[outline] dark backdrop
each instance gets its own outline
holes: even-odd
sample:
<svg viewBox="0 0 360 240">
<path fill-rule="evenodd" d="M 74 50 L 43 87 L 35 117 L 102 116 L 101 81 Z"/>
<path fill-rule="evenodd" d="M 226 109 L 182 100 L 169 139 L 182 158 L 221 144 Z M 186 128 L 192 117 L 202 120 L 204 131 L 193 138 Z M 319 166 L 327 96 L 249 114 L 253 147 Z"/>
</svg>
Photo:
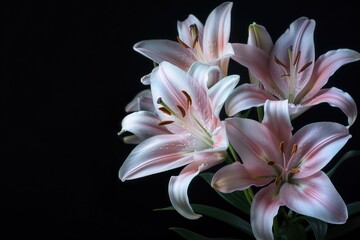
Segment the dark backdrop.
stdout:
<svg viewBox="0 0 360 240">
<path fill-rule="evenodd" d="M 154 212 L 153 209 L 168 206 L 167 184 L 170 176 L 178 173 L 180 169 L 139 179 L 122 182 L 118 179 L 118 170 L 133 146 L 125 145 L 117 135 L 121 120 L 125 115 L 124 106 L 144 87 L 140 82 L 140 78 L 151 71 L 152 63 L 131 48 L 139 40 L 161 38 L 177 40 L 176 20 L 184 20 L 191 12 L 204 23 L 208 14 L 223 1 L 166 1 L 154 2 L 120 1 L 116 3 L 85 3 L 7 6 L 3 12 L 4 20 L 3 67 L 1 83 L 1 134 L 2 142 L 0 173 L 1 198 L 0 213 L 1 225 L 0 235 L 2 239 L 17 239 L 21 237 L 43 239 L 182 239 L 168 227 L 184 227 L 211 237 L 223 236 L 245 238 L 243 234 L 222 223 L 206 218 L 195 221 L 186 220 L 175 212 Z M 305 16 L 316 19 L 315 42 L 317 56 L 329 50 L 340 48 L 360 49 L 360 38 L 358 32 L 360 11 L 355 2 L 279 1 L 234 1 L 232 12 L 232 23 L 231 42 L 246 42 L 248 25 L 253 22 L 266 26 L 275 41 L 296 17 Z M 360 159 L 353 158 L 344 163 L 334 176 L 334 184 L 347 203 L 360 199 L 360 194 L 358 190 Z M 360 105 L 358 86 L 360 66 L 357 62 L 343 66 L 331 77 L 330 84 L 349 92 Z M 202 180 L 196 180 L 189 190 L 191 202 L 222 206 L 222 201 Z M 321 106 L 306 113 L 309 121 L 337 116 L 345 116 L 339 111 L 324 104 L 324 111 L 320 111 Z M 360 149 L 359 122 L 350 129 L 353 137 L 343 149 L 342 154 L 351 149 Z M 245 68 L 230 66 L 241 75 L 241 81 L 248 81 Z"/>
</svg>

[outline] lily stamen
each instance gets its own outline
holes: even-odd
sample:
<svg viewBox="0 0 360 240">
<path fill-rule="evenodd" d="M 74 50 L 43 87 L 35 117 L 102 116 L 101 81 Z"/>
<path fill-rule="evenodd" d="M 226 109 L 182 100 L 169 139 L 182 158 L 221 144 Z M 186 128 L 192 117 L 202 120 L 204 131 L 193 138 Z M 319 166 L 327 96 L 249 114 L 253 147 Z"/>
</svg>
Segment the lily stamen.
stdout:
<svg viewBox="0 0 360 240">
<path fill-rule="evenodd" d="M 304 70 L 312 64 L 312 61 L 311 61 L 307 63 L 297 72 L 300 73 L 304 71 Z"/>
<path fill-rule="evenodd" d="M 274 55 L 274 59 L 277 64 L 283 66 L 285 68 L 287 68 L 287 66 L 282 62 Z"/>
<path fill-rule="evenodd" d="M 185 117 L 186 116 L 186 112 L 183 107 L 182 107 L 179 105 L 177 105 L 178 109 L 181 111 L 182 117 Z"/>
<path fill-rule="evenodd" d="M 168 120 L 164 121 L 159 122 L 158 126 L 159 125 L 160 126 L 172 124 L 174 121 Z"/>
<path fill-rule="evenodd" d="M 184 90 L 182 90 L 182 92 L 185 96 L 187 100 L 188 106 L 188 107 L 192 105 L 192 99 L 190 95 Z"/>
</svg>

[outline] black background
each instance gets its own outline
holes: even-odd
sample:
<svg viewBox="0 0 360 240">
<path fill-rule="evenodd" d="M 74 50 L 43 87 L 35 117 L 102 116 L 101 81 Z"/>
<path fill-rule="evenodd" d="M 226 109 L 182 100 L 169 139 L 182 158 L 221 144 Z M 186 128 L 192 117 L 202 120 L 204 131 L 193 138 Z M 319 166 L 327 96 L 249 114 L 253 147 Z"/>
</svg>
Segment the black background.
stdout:
<svg viewBox="0 0 360 240">
<path fill-rule="evenodd" d="M 0 221 L 0 239 L 17 239 L 21 237 L 43 239 L 182 239 L 168 227 L 184 227 L 211 237 L 231 237 L 246 238 L 244 234 L 214 220 L 205 218 L 195 221 L 187 220 L 172 211 L 156 212 L 152 209 L 169 206 L 167 187 L 169 176 L 178 174 L 179 169 L 139 179 L 122 182 L 118 179 L 118 170 L 133 146 L 124 144 L 117 135 L 121 120 L 125 115 L 124 106 L 144 87 L 140 82 L 140 78 L 152 70 L 152 62 L 134 51 L 132 46 L 140 40 L 161 38 L 175 40 L 177 35 L 176 20 L 184 20 L 191 12 L 204 23 L 209 13 L 223 1 L 168 1 L 153 2 L 121 1 L 115 3 L 85 3 L 7 6 L 4 10 L 3 65 L 1 85 L 1 123 L 2 153 L 0 169 Z M 315 47 L 317 57 L 329 50 L 344 48 L 360 51 L 359 23 L 360 11 L 354 1 L 323 2 L 313 1 L 233 1 L 230 42 L 246 42 L 248 25 L 254 22 L 265 26 L 275 41 L 296 17 L 305 16 L 316 20 L 315 37 Z M 359 200 L 359 158 L 354 158 L 344 163 L 333 178 L 334 184 L 347 203 Z M 341 67 L 330 79 L 329 84 L 350 93 L 359 105 L 359 90 L 360 63 L 356 62 Z M 196 180 L 189 190 L 190 202 L 221 206 L 222 200 L 201 180 Z M 345 114 L 325 104 L 308 111 L 303 118 L 293 124 L 303 124 L 309 121 L 331 119 L 345 122 Z M 353 136 L 337 157 L 349 150 L 360 149 L 359 124 L 358 120 L 349 130 Z M 247 82 L 247 71 L 235 64 L 230 64 L 231 71 L 241 74 L 241 82 Z"/>
</svg>

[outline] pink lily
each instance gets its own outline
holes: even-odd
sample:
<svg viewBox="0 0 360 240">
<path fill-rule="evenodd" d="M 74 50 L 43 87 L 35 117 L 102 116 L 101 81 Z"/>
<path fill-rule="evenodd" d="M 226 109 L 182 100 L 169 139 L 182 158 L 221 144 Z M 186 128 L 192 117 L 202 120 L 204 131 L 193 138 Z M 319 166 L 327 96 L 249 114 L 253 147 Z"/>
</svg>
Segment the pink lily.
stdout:
<svg viewBox="0 0 360 240">
<path fill-rule="evenodd" d="M 300 17 L 294 21 L 281 37 L 273 44 L 269 34 L 263 26 L 255 24 L 250 25 L 248 44 L 232 43 L 235 54 L 231 58 L 248 68 L 253 78 L 252 82 L 257 81 L 261 82 L 261 87 L 255 84 L 243 84 L 234 91 L 225 105 L 226 112 L 230 116 L 249 108 L 262 106 L 267 99 L 272 100 L 281 100 L 288 99 L 291 118 L 295 118 L 313 106 L 322 103 L 327 103 L 334 107 L 338 107 L 347 115 L 349 127 L 353 124 L 357 116 L 357 108 L 354 99 L 347 93 L 335 87 L 327 88 L 323 88 L 328 81 L 329 77 L 339 68 L 345 64 L 360 60 L 360 54 L 354 50 L 346 49 L 331 50 L 320 56 L 315 62 L 315 55 L 313 35 L 315 27 L 315 21 L 304 17 Z"/>
<path fill-rule="evenodd" d="M 196 61 L 206 64 L 220 67 L 223 75 L 227 76 L 228 65 L 230 56 L 234 54 L 231 43 L 229 43 L 231 14 L 232 2 L 224 2 L 213 10 L 208 17 L 204 25 L 194 15 L 190 14 L 186 20 L 177 22 L 178 37 L 178 41 L 163 39 L 144 40 L 139 42 L 134 45 L 134 50 L 138 52 L 157 63 L 167 61 L 179 67 L 185 71 Z M 140 79 L 145 84 L 149 84 L 149 74 Z"/>
<path fill-rule="evenodd" d="M 249 119 L 233 117 L 225 120 L 229 140 L 242 160 L 242 163 L 238 162 L 225 166 L 215 173 L 211 183 L 214 188 L 225 193 L 246 189 L 251 186 L 262 187 L 255 195 L 250 210 L 250 217 L 252 229 L 256 239 L 273 239 L 273 219 L 277 214 L 280 206 L 285 206 L 297 213 L 313 217 L 332 224 L 342 224 L 347 220 L 348 214 L 346 205 L 326 174 L 321 170 L 346 143 L 351 137 L 346 127 L 338 123 L 332 122 L 321 122 L 308 124 L 300 129 L 293 135 L 288 109 L 288 100 L 272 101 L 267 100 L 264 105 L 264 118 L 262 123 Z"/>
<path fill-rule="evenodd" d="M 128 131 L 132 132 L 140 139 L 139 143 L 128 156 L 119 170 L 119 176 L 122 181 L 139 178 L 184 166 L 179 175 L 171 177 L 168 188 L 170 200 L 175 209 L 186 218 L 193 219 L 199 218 L 201 215 L 194 213 L 190 205 L 187 193 L 188 186 L 193 178 L 200 172 L 209 168 L 223 161 L 227 154 L 228 141 L 224 124 L 218 116 L 226 99 L 239 81 L 239 75 L 227 76 L 216 82 L 211 88 L 207 88 L 208 81 L 212 81 L 214 76 L 221 76 L 220 69 L 214 66 L 210 66 L 195 62 L 187 72 L 170 63 L 164 61 L 160 63 L 158 67 L 154 68 L 150 76 L 150 84 L 153 103 L 155 112 L 142 110 L 131 113 L 123 119 L 121 133 Z"/>
</svg>

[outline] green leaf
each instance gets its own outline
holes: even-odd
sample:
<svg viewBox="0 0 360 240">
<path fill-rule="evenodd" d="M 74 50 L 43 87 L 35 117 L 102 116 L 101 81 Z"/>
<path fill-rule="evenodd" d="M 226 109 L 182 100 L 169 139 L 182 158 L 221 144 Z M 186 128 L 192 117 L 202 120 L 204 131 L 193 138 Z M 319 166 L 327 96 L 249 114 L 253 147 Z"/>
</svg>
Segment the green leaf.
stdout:
<svg viewBox="0 0 360 240">
<path fill-rule="evenodd" d="M 183 228 L 171 227 L 173 228 L 169 228 L 174 231 L 178 234 L 185 239 L 190 240 L 239 240 L 241 239 L 229 238 L 209 238 L 201 235 L 192 231 Z"/>
<path fill-rule="evenodd" d="M 280 229 L 279 233 L 278 234 L 280 238 L 278 239 L 287 240 L 306 240 L 306 232 L 304 226 L 300 224 L 294 223 L 289 223 L 291 224 L 287 224 L 286 227 Z"/>
<path fill-rule="evenodd" d="M 349 216 L 350 215 L 360 212 L 360 201 L 358 201 L 351 203 L 347 204 L 348 212 Z"/>
<path fill-rule="evenodd" d="M 222 198 L 235 207 L 248 215 L 250 214 L 250 205 L 243 191 L 235 191 L 231 193 L 223 193 L 214 189 Z M 199 174 L 202 178 L 206 180 L 206 181 L 210 186 L 213 173 L 205 172 L 204 172 L 200 174 Z"/>
<path fill-rule="evenodd" d="M 351 150 L 347 152 L 342 156 L 342 157 L 335 165 L 332 169 L 327 172 L 327 174 L 330 178 L 332 176 L 340 165 L 342 163 L 346 160 L 352 157 L 359 156 L 360 156 L 360 150 Z"/>
<path fill-rule="evenodd" d="M 201 214 L 205 215 L 224 222 L 242 231 L 250 236 L 254 236 L 253 235 L 250 223 L 237 216 L 236 215 L 221 209 L 205 205 L 199 204 L 192 204 L 193 210 L 198 213 Z"/>
<path fill-rule="evenodd" d="M 316 239 L 317 240 L 321 240 L 325 239 L 326 233 L 327 233 L 328 225 L 327 223 L 318 219 L 307 216 L 302 217 L 309 223 L 311 228 L 313 231 L 314 235 Z"/>
<path fill-rule="evenodd" d="M 196 213 L 201 214 L 205 216 L 211 217 L 218 220 L 226 223 L 236 228 L 253 237 L 253 235 L 250 223 L 235 215 L 224 210 L 217 208 L 205 205 L 199 204 L 192 204 L 191 206 Z M 167 207 L 155 209 L 153 210 L 155 211 L 172 210 L 176 210 L 171 206 Z"/>
<path fill-rule="evenodd" d="M 360 216 L 358 216 L 358 217 L 350 219 L 344 224 L 340 225 L 336 225 L 335 227 L 329 229 L 326 239 L 329 240 L 338 238 L 344 235 L 349 233 L 354 230 L 358 230 L 360 226 Z"/>
</svg>

